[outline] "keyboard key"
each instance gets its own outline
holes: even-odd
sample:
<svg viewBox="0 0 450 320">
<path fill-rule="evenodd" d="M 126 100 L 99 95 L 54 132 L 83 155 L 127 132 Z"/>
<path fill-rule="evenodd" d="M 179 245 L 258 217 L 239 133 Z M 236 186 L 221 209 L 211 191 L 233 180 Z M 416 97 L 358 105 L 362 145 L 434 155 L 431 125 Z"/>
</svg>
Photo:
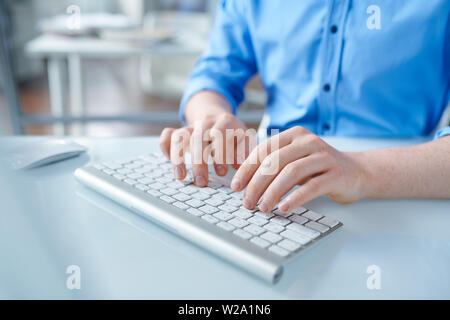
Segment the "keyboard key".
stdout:
<svg viewBox="0 0 450 320">
<path fill-rule="evenodd" d="M 124 182 L 130 185 L 133 185 L 137 183 L 138 182 L 132 179 L 126 179 L 122 181 L 124 181 Z"/>
<path fill-rule="evenodd" d="M 231 213 L 237 210 L 237 207 L 232 206 L 225 204 L 218 207 L 218 208 L 223 211 L 230 213 Z"/>
<path fill-rule="evenodd" d="M 271 219 L 270 218 L 270 222 L 278 224 L 282 226 L 285 226 L 292 222 L 291 221 L 283 217 L 279 216 L 276 216 Z"/>
<path fill-rule="evenodd" d="M 174 202 L 173 205 L 181 209 L 185 210 L 190 208 L 189 206 L 184 203 L 180 202 Z"/>
<path fill-rule="evenodd" d="M 176 200 L 169 196 L 164 195 L 160 197 L 160 199 L 168 203 L 172 203 L 176 201 Z"/>
<path fill-rule="evenodd" d="M 291 209 L 291 213 L 296 214 L 301 214 L 307 211 L 307 209 L 301 206 L 296 208 L 292 210 Z"/>
<path fill-rule="evenodd" d="M 211 214 L 215 213 L 220 210 L 218 210 L 218 209 L 209 205 L 205 205 L 201 207 L 198 209 L 204 212 L 204 213 Z"/>
<path fill-rule="evenodd" d="M 290 212 L 284 213 L 277 209 L 277 210 L 274 211 L 274 215 L 275 214 L 279 216 L 287 218 L 288 217 L 292 215 L 292 213 Z"/>
<path fill-rule="evenodd" d="M 242 205 L 242 201 L 234 198 L 232 198 L 226 201 L 227 204 L 232 206 L 239 207 Z"/>
<path fill-rule="evenodd" d="M 122 174 L 124 175 L 129 174 L 133 172 L 132 170 L 125 168 L 123 168 L 118 170 L 117 169 L 117 173 Z"/>
<path fill-rule="evenodd" d="M 232 231 L 236 228 L 234 226 L 226 222 L 222 222 L 224 221 L 217 223 L 217 226 L 227 231 Z"/>
<path fill-rule="evenodd" d="M 227 194 L 220 192 L 217 193 L 213 195 L 212 194 L 212 198 L 222 201 L 226 201 L 226 200 L 230 199 L 230 196 Z"/>
<path fill-rule="evenodd" d="M 269 213 L 262 212 L 260 211 L 256 211 L 254 214 L 257 216 L 261 217 L 265 219 L 269 219 L 275 216 L 274 215 L 274 214 L 269 212 Z"/>
<path fill-rule="evenodd" d="M 298 243 L 302 245 L 304 245 L 310 242 L 310 238 L 304 236 L 291 230 L 284 230 L 280 235 L 286 238 Z"/>
<path fill-rule="evenodd" d="M 167 184 L 173 181 L 173 180 L 172 176 L 171 178 L 167 177 L 161 177 L 154 179 L 158 182 L 165 184 Z"/>
<path fill-rule="evenodd" d="M 290 219 L 290 220 L 299 224 L 303 224 L 309 221 L 308 219 L 302 216 L 300 216 L 296 214 L 295 214 L 288 218 Z"/>
<path fill-rule="evenodd" d="M 103 172 L 109 175 L 111 175 L 115 173 L 115 171 L 111 169 L 106 168 L 102 170 Z"/>
<path fill-rule="evenodd" d="M 288 229 L 300 234 L 305 237 L 307 237 L 311 239 L 314 239 L 320 236 L 320 232 L 314 231 L 316 230 L 311 229 L 299 224 L 295 223 L 292 223 L 286 227 Z"/>
<path fill-rule="evenodd" d="M 133 185 L 138 189 L 144 191 L 146 191 L 150 188 L 145 185 L 141 184 L 135 184 L 137 185 Z"/>
<path fill-rule="evenodd" d="M 258 210 L 256 209 L 248 209 L 244 207 L 241 205 L 240 207 L 239 205 L 239 210 L 242 210 L 248 212 L 248 213 L 252 213 L 252 214 Z"/>
<path fill-rule="evenodd" d="M 195 208 L 189 208 L 188 207 L 187 212 L 195 216 L 201 216 L 205 214 L 201 211 Z"/>
<path fill-rule="evenodd" d="M 231 214 L 221 211 L 218 212 L 212 215 L 215 217 L 223 221 L 227 221 L 231 219 L 233 216 Z"/>
<path fill-rule="evenodd" d="M 196 199 L 201 200 L 205 200 L 209 198 L 210 198 L 210 196 L 206 194 L 201 192 L 196 192 L 198 193 L 193 193 L 191 196 Z"/>
<path fill-rule="evenodd" d="M 251 234 L 245 231 L 240 229 L 236 229 L 233 233 L 241 238 L 242 238 L 246 240 L 250 239 L 252 236 Z"/>
<path fill-rule="evenodd" d="M 287 250 L 292 252 L 298 250 L 301 246 L 301 245 L 293 241 L 286 239 L 283 240 L 277 244 L 279 246 Z"/>
<path fill-rule="evenodd" d="M 252 217 L 252 214 L 245 210 L 240 209 L 238 210 L 233 212 L 233 215 L 237 216 L 241 218 L 246 219 Z"/>
<path fill-rule="evenodd" d="M 274 253 L 279 256 L 284 257 L 288 255 L 289 253 L 290 252 L 276 245 L 273 245 L 268 249 L 269 251 Z"/>
<path fill-rule="evenodd" d="M 271 223 L 267 223 L 269 224 L 264 225 L 264 228 L 274 233 L 279 233 L 286 229 L 282 226 L 278 224 L 269 222 Z"/>
<path fill-rule="evenodd" d="M 157 190 L 151 189 L 146 192 L 150 194 L 153 196 L 158 197 L 162 195 L 162 193 Z"/>
<path fill-rule="evenodd" d="M 214 224 L 220 221 L 212 216 L 206 214 L 202 216 L 202 220 L 203 219 L 212 224 Z"/>
<path fill-rule="evenodd" d="M 324 216 L 320 214 L 313 211 L 308 211 L 304 213 L 303 212 L 303 216 L 311 220 L 316 221 L 323 217 Z"/>
<path fill-rule="evenodd" d="M 191 195 L 197 192 L 198 192 L 198 188 L 191 186 L 186 186 L 184 187 L 179 189 L 179 191 L 184 193 L 188 195 Z"/>
<path fill-rule="evenodd" d="M 142 174 L 138 173 L 130 173 L 132 174 L 128 174 L 127 177 L 131 179 L 137 179 L 144 178 L 144 176 Z"/>
<path fill-rule="evenodd" d="M 92 166 L 98 170 L 101 170 L 105 168 L 105 166 L 101 164 L 97 163 L 93 164 Z"/>
<path fill-rule="evenodd" d="M 121 174 L 114 174 L 113 177 L 119 180 L 123 180 L 126 179 L 126 176 Z"/>
<path fill-rule="evenodd" d="M 216 206 L 215 207 L 222 205 L 223 203 L 222 201 L 217 199 L 211 198 L 204 201 L 204 202 L 212 206 Z"/>
<path fill-rule="evenodd" d="M 170 196 L 171 196 L 178 193 L 178 191 L 174 189 L 170 188 L 165 188 L 161 190 L 162 193 L 167 195 Z"/>
<path fill-rule="evenodd" d="M 185 202 L 191 199 L 191 197 L 183 193 L 178 193 L 172 196 L 172 197 L 177 200 L 183 202 Z"/>
<path fill-rule="evenodd" d="M 202 206 L 206 204 L 204 202 L 197 199 L 192 199 L 188 201 L 185 203 L 192 207 L 197 208 Z"/>
<path fill-rule="evenodd" d="M 309 221 L 305 226 L 312 229 L 317 231 L 321 233 L 325 233 L 326 232 L 330 229 L 329 227 L 322 224 L 314 221 Z"/>
<path fill-rule="evenodd" d="M 112 170 L 116 170 L 122 168 L 122 165 L 118 164 L 120 163 L 112 162 L 107 162 L 102 164 L 104 165 L 104 166 Z"/>
<path fill-rule="evenodd" d="M 139 179 L 138 182 L 145 185 L 151 184 L 155 182 L 152 178 L 146 177 L 145 178 Z"/>
<path fill-rule="evenodd" d="M 236 199 L 241 200 L 243 199 L 244 191 L 236 192 L 233 191 L 230 195 L 232 197 Z"/>
<path fill-rule="evenodd" d="M 234 192 L 231 188 L 224 186 L 221 187 L 217 189 L 217 190 L 221 192 L 226 194 L 230 194 Z"/>
<path fill-rule="evenodd" d="M 251 242 L 262 248 L 265 248 L 269 246 L 270 244 L 269 242 L 258 237 L 255 237 L 250 240 L 250 242 Z"/>
<path fill-rule="evenodd" d="M 205 193 L 209 195 L 211 195 L 216 193 L 219 191 L 216 191 L 216 190 L 209 187 L 203 187 L 205 188 L 201 188 L 201 192 Z"/>
<path fill-rule="evenodd" d="M 150 183 L 149 187 L 156 190 L 160 190 L 165 188 L 166 187 L 162 184 L 158 182 L 155 183 L 151 184 Z"/>
<path fill-rule="evenodd" d="M 280 235 L 279 235 L 275 233 L 269 231 L 267 232 L 266 232 L 260 236 L 261 238 L 266 240 L 272 243 L 276 243 L 283 239 L 282 238 Z"/>
<path fill-rule="evenodd" d="M 262 226 L 268 223 L 269 221 L 263 218 L 256 216 L 250 217 L 247 221 L 253 224 L 260 226 Z"/>
<path fill-rule="evenodd" d="M 232 219 L 228 222 L 238 228 L 242 228 L 248 225 L 249 224 L 246 220 L 236 217 Z"/>
<path fill-rule="evenodd" d="M 258 226 L 251 224 L 244 228 L 244 230 L 254 235 L 258 235 L 262 234 L 265 230 L 262 228 Z"/>
<path fill-rule="evenodd" d="M 318 221 L 320 222 L 320 223 L 325 225 L 331 228 L 335 227 L 339 223 L 338 221 L 328 217 L 325 217 Z"/>
</svg>

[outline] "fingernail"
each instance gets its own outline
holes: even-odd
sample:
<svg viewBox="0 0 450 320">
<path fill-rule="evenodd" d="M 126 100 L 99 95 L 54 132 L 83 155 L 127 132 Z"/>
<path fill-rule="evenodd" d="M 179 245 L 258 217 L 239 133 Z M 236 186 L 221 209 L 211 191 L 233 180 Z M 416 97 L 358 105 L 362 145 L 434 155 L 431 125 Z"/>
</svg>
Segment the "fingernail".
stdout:
<svg viewBox="0 0 450 320">
<path fill-rule="evenodd" d="M 183 177 L 183 170 L 179 167 L 177 166 L 175 169 L 175 178 L 178 179 L 182 179 Z"/>
<path fill-rule="evenodd" d="M 230 186 L 234 191 L 238 191 L 240 189 L 241 185 L 240 181 L 236 179 L 233 179 Z"/>
<path fill-rule="evenodd" d="M 263 202 L 259 204 L 259 207 L 260 211 L 264 212 L 268 212 L 269 210 L 268 205 L 264 202 Z"/>
<path fill-rule="evenodd" d="M 206 179 L 202 176 L 196 176 L 195 179 L 195 184 L 198 186 L 206 186 Z"/>
<path fill-rule="evenodd" d="M 281 211 L 286 212 L 289 210 L 289 199 L 284 199 L 279 205 L 278 207 Z"/>
<path fill-rule="evenodd" d="M 249 209 L 252 209 L 253 207 L 252 201 L 250 201 L 250 199 L 244 198 L 243 201 L 244 208 L 245 207 Z"/>
<path fill-rule="evenodd" d="M 224 175 L 225 173 L 225 167 L 222 165 L 217 165 L 216 169 L 218 174 L 220 175 Z"/>
</svg>

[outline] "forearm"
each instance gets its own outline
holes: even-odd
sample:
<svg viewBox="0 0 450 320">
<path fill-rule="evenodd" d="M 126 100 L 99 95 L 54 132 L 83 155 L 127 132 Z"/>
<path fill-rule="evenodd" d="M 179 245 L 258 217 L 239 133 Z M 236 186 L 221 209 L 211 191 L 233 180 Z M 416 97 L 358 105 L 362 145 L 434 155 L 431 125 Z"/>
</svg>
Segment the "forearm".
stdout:
<svg viewBox="0 0 450 320">
<path fill-rule="evenodd" d="M 364 175 L 364 184 L 363 197 L 372 198 L 450 198 L 450 136 L 430 142 L 414 146 L 392 148 L 356 153 L 354 154 L 355 158 L 363 169 Z"/>
<path fill-rule="evenodd" d="M 232 113 L 232 109 L 229 103 L 221 94 L 212 91 L 208 91 L 204 90 L 197 93 L 190 98 L 186 105 L 185 112 L 185 117 L 188 124 L 190 125 L 199 120 L 203 120 L 208 117 L 213 116 L 217 116 L 226 113 Z"/>
</svg>

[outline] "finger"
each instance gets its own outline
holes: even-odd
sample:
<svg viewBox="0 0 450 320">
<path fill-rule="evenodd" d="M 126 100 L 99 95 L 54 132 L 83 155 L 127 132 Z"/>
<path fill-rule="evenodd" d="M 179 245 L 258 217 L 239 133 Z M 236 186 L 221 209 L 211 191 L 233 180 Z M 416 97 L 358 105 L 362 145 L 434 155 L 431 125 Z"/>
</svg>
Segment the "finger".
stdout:
<svg viewBox="0 0 450 320">
<path fill-rule="evenodd" d="M 329 190 L 332 190 L 335 178 L 336 177 L 333 171 L 328 171 L 324 173 L 316 176 L 307 181 L 307 182 L 295 190 L 282 201 L 281 201 L 279 205 L 279 209 L 283 212 L 287 212 L 294 209 L 315 198 L 329 192 Z"/>
<path fill-rule="evenodd" d="M 330 162 L 325 157 L 317 153 L 297 160 L 285 166 L 283 169 L 269 185 L 259 206 L 261 211 L 268 212 L 272 210 L 275 205 L 279 202 L 282 197 L 301 181 L 308 177 L 316 175 L 328 170 L 330 167 Z"/>
<path fill-rule="evenodd" d="M 291 144 L 273 152 L 265 158 L 252 177 L 249 182 L 246 189 L 243 201 L 244 206 L 250 209 L 254 208 L 260 198 L 278 174 L 289 164 L 294 165 L 298 159 L 305 156 L 305 153 L 299 153 L 296 146 Z M 273 208 L 272 202 L 261 203 L 260 207 L 261 211 L 265 212 Z M 289 185 L 293 183 L 294 185 L 299 181 L 293 176 L 290 177 Z"/>
<path fill-rule="evenodd" d="M 160 136 L 159 142 L 159 146 L 161 151 L 164 155 L 166 158 L 170 160 L 170 145 L 171 137 L 172 133 L 176 130 L 173 128 L 164 128 Z"/>
<path fill-rule="evenodd" d="M 182 180 L 186 177 L 186 169 L 184 157 L 186 152 L 189 147 L 189 142 L 192 130 L 193 129 L 189 127 L 185 127 L 180 129 L 174 130 L 171 135 L 170 144 L 170 160 L 173 166 L 175 179 Z"/>
<path fill-rule="evenodd" d="M 191 137 L 190 146 L 193 174 L 194 178 L 194 182 L 197 186 L 202 187 L 207 186 L 209 177 L 208 176 L 208 167 L 207 162 L 211 151 L 210 140 L 209 132 L 207 131 L 209 128 L 209 123 L 205 121 L 195 123 Z"/>
<path fill-rule="evenodd" d="M 226 175 L 228 170 L 228 166 L 226 160 L 226 154 L 227 150 L 225 134 L 225 123 L 218 122 L 210 131 L 211 145 L 211 153 L 216 174 L 220 176 Z"/>
</svg>

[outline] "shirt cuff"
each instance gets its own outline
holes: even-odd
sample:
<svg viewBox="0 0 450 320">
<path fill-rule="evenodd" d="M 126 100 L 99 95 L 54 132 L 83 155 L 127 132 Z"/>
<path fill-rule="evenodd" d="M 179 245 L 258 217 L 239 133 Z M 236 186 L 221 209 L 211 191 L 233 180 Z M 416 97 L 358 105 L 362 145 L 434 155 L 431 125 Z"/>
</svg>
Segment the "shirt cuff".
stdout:
<svg viewBox="0 0 450 320">
<path fill-rule="evenodd" d="M 213 80 L 208 78 L 202 78 L 200 79 L 193 79 L 189 80 L 188 84 L 184 92 L 183 96 L 181 100 L 179 111 L 179 116 L 184 125 L 186 125 L 185 112 L 186 105 L 189 99 L 195 94 L 201 91 L 206 90 L 212 91 L 216 92 L 220 94 L 230 103 L 232 110 L 233 114 L 236 114 L 237 110 L 237 102 L 233 97 L 224 87 L 224 86 Z"/>
<path fill-rule="evenodd" d="M 442 138 L 442 137 L 450 135 L 450 126 L 446 126 L 448 127 L 445 127 L 440 130 L 436 133 L 435 138 L 436 139 Z"/>
</svg>

